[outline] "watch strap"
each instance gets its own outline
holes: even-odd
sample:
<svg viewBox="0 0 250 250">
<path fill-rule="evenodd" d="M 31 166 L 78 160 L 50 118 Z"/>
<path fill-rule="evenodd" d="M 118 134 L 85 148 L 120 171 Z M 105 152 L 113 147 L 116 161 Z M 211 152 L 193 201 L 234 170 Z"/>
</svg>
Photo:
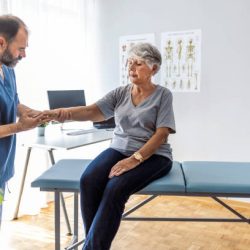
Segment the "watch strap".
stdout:
<svg viewBox="0 0 250 250">
<path fill-rule="evenodd" d="M 141 164 L 144 160 L 144 159 L 142 155 L 138 152 L 135 152 L 133 155 L 135 159 L 139 161 Z"/>
</svg>

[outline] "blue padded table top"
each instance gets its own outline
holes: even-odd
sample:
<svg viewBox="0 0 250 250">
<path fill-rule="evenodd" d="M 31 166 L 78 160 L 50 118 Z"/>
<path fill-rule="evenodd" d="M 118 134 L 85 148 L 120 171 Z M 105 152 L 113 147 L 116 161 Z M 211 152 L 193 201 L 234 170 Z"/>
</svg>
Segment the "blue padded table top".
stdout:
<svg viewBox="0 0 250 250">
<path fill-rule="evenodd" d="M 189 193 L 193 192 L 196 193 L 213 193 L 236 194 L 250 194 L 250 163 L 238 162 L 225 162 L 203 161 L 187 161 L 182 163 L 182 166 L 185 177 L 186 183 L 186 192 Z"/>
<path fill-rule="evenodd" d="M 138 193 L 143 194 L 156 194 L 161 195 L 159 194 L 179 193 L 185 193 L 185 184 L 182 170 L 181 165 L 179 162 L 174 161 L 173 164 L 171 171 L 167 175 L 160 178 L 154 181 L 147 186 L 143 189 L 138 192 Z"/>
<path fill-rule="evenodd" d="M 39 188 L 48 190 L 51 189 L 70 190 L 74 190 L 79 191 L 79 188 L 80 178 L 82 174 L 88 165 L 91 161 L 92 160 L 78 159 L 65 159 L 57 162 L 57 163 L 47 170 L 40 176 L 34 180 L 31 184 L 32 187 L 39 187 Z"/>
<path fill-rule="evenodd" d="M 79 191 L 79 183 L 81 175 L 89 164 L 91 160 L 75 159 L 65 159 L 59 161 L 53 166 L 47 170 L 40 176 L 34 180 L 31 184 L 32 187 L 38 187 L 44 190 L 48 190 L 59 189 L 64 191 L 71 190 Z M 146 194 L 172 193 L 181 192 L 181 193 L 185 192 L 185 187 L 183 175 L 180 163 L 174 162 L 171 170 L 169 174 L 161 178 L 156 180 L 151 183 L 146 187 L 137 193 Z"/>
</svg>

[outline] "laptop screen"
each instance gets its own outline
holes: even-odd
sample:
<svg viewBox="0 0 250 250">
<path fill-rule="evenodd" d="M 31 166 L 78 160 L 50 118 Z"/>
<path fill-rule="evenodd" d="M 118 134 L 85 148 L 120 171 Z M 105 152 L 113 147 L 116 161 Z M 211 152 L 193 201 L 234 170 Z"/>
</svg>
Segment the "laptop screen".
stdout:
<svg viewBox="0 0 250 250">
<path fill-rule="evenodd" d="M 110 117 L 110 119 L 99 122 L 93 122 L 93 126 L 98 129 L 110 129 L 115 128 L 115 120 L 113 116 L 111 119 Z"/>
<path fill-rule="evenodd" d="M 48 97 L 49 107 L 51 109 L 62 108 L 80 106 L 85 106 L 86 104 L 84 90 L 48 90 L 47 93 Z"/>
</svg>

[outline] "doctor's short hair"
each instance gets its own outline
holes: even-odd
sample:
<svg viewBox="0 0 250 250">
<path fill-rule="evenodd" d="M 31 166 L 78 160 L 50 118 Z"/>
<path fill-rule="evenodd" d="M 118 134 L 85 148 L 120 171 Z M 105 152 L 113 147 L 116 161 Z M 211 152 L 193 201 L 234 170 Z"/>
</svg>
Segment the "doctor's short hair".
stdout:
<svg viewBox="0 0 250 250">
<path fill-rule="evenodd" d="M 20 28 L 24 28 L 28 35 L 28 29 L 26 25 L 19 17 L 12 15 L 7 14 L 9 15 L 7 15 L 0 15 L 0 36 L 2 36 L 7 40 L 5 41 L 10 42 L 15 39 L 16 36 Z"/>
<path fill-rule="evenodd" d="M 128 52 L 128 58 L 133 58 L 133 57 L 142 59 L 143 60 L 144 60 L 149 67 L 153 67 L 153 65 L 156 65 L 157 67 L 155 73 L 156 74 L 159 70 L 162 62 L 162 58 L 160 53 L 157 47 L 149 43 L 138 43 L 134 45 L 133 45 Z"/>
</svg>

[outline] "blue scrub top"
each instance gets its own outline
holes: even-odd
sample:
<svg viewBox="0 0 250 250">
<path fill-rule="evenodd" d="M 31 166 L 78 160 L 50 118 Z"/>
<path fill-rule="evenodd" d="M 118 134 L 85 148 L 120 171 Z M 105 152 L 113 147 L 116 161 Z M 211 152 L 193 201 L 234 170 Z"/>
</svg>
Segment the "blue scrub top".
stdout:
<svg viewBox="0 0 250 250">
<path fill-rule="evenodd" d="M 16 86 L 16 81 L 15 74 L 13 69 L 3 65 L 4 80 L 0 77 L 0 125 L 10 124 L 16 122 L 17 112 L 17 106 L 19 102 Z M 12 135 L 0 139 L 0 185 L 9 180 L 14 174 L 14 162 L 16 147 L 16 135 Z"/>
</svg>

